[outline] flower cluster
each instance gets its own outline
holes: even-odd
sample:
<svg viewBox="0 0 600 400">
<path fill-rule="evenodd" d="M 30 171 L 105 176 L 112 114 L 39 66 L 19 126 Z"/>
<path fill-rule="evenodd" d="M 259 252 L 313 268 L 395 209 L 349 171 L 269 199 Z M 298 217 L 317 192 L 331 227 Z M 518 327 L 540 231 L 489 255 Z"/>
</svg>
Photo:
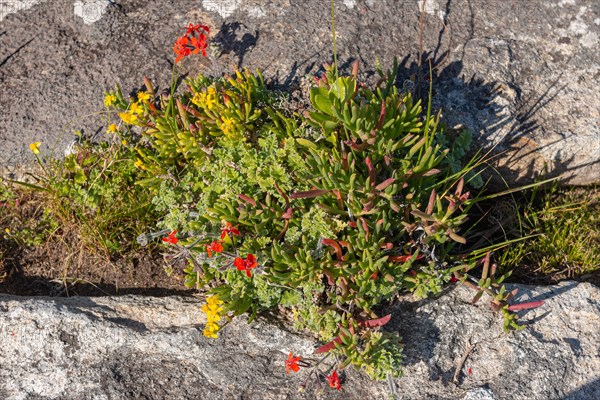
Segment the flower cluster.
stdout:
<svg viewBox="0 0 600 400">
<path fill-rule="evenodd" d="M 212 257 L 213 253 L 221 253 L 224 249 L 222 244 L 218 241 L 214 241 L 207 245 L 206 244 L 207 253 L 209 257 Z"/>
<path fill-rule="evenodd" d="M 214 241 L 208 245 L 206 245 L 208 256 L 212 258 L 212 253 L 219 253 L 223 251 L 223 247 L 222 245 L 227 237 L 231 238 L 233 235 L 238 236 L 240 235 L 240 231 L 230 223 L 228 222 L 225 227 L 221 229 L 220 241 Z M 258 266 L 255 256 L 252 254 L 247 254 L 246 258 L 236 257 L 234 260 L 234 266 L 240 271 L 244 271 L 249 279 L 252 275 L 251 270 Z"/>
<path fill-rule="evenodd" d="M 197 24 L 195 25 L 190 23 L 187 28 L 185 34 L 177 39 L 174 45 L 173 50 L 177 56 L 175 60 L 176 63 L 187 56 L 201 52 L 204 57 L 206 57 L 206 51 L 207 45 L 206 40 L 210 30 L 208 26 Z"/>
<path fill-rule="evenodd" d="M 218 338 L 218 332 L 220 328 L 217 322 L 221 320 L 220 314 L 223 309 L 220 305 L 224 302 L 220 300 L 217 295 L 206 298 L 206 304 L 200 309 L 205 313 L 207 317 L 207 323 L 203 332 L 204 336 L 211 338 Z"/>
<path fill-rule="evenodd" d="M 139 116 L 143 115 L 144 111 L 143 105 L 149 101 L 151 97 L 149 93 L 145 92 L 139 92 L 137 95 L 138 100 L 130 104 L 127 112 L 121 113 L 119 115 L 122 120 L 126 123 L 131 125 L 137 122 Z M 105 103 L 106 105 L 106 98 Z"/>
<path fill-rule="evenodd" d="M 234 266 L 239 270 L 241 271 L 245 271 L 246 275 L 250 278 L 252 275 L 250 270 L 255 268 L 259 265 L 258 264 L 254 255 L 252 254 L 248 254 L 245 259 L 239 257 L 235 258 L 234 262 Z"/>
<path fill-rule="evenodd" d="M 234 119 L 232 118 L 223 116 L 221 119 L 222 121 L 219 125 L 219 127 L 227 138 L 232 139 L 234 138 L 237 130 L 237 125 Z"/>
<path fill-rule="evenodd" d="M 193 104 L 199 107 L 206 108 L 210 110 L 214 109 L 218 101 L 217 92 L 215 88 L 212 86 L 205 91 L 195 93 L 191 100 Z"/>
<path fill-rule="evenodd" d="M 104 101 L 104 105 L 107 107 L 109 107 L 113 105 L 117 102 L 117 98 L 113 93 L 109 93 L 105 95 Z"/>
<path fill-rule="evenodd" d="M 213 253 L 222 253 L 224 249 L 223 244 L 226 237 L 233 235 L 239 236 L 240 232 L 237 228 L 233 227 L 231 223 L 227 222 L 224 228 L 221 229 L 221 233 L 219 241 L 214 241 L 206 245 L 206 250 L 209 257 L 213 257 Z"/>
<path fill-rule="evenodd" d="M 240 231 L 235 227 L 233 227 L 231 223 L 227 222 L 225 226 L 221 230 L 220 239 L 205 245 L 208 257 L 212 257 L 215 254 L 221 253 L 225 250 L 223 244 L 226 238 L 240 235 Z M 244 271 L 249 279 L 252 275 L 251 270 L 258 266 L 255 255 L 251 254 L 247 254 L 245 259 L 237 256 L 234 260 L 234 266 L 240 271 Z M 166 237 L 162 238 L 162 241 L 166 243 L 177 244 L 179 240 L 175 235 L 178 231 L 174 230 Z"/>
</svg>

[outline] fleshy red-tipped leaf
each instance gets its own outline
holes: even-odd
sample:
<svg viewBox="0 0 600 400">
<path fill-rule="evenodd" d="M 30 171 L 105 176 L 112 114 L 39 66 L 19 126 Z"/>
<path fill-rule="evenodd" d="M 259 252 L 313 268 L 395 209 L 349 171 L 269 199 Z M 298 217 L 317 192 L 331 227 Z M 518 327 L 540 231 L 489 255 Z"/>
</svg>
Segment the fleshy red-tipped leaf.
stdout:
<svg viewBox="0 0 600 400">
<path fill-rule="evenodd" d="M 459 197 L 461 196 L 464 185 L 464 178 L 461 178 L 459 182 L 458 183 L 455 193 L 456 196 Z"/>
<path fill-rule="evenodd" d="M 391 314 L 389 314 L 385 316 L 377 319 L 373 319 L 365 321 L 358 322 L 359 326 L 368 328 L 384 326 L 385 325 L 391 320 Z"/>
<path fill-rule="evenodd" d="M 465 238 L 457 234 L 450 230 L 447 231 L 449 237 L 453 240 L 459 243 L 464 244 L 467 242 Z"/>
<path fill-rule="evenodd" d="M 399 256 L 389 256 L 388 260 L 391 262 L 399 262 L 403 263 L 408 261 L 415 255 L 403 255 Z M 415 259 L 416 260 L 422 259 L 424 255 L 418 254 Z"/>
<path fill-rule="evenodd" d="M 386 110 L 386 106 L 385 99 L 383 99 L 380 113 L 376 126 L 376 129 L 380 130 L 383 125 L 385 118 Z"/>
<path fill-rule="evenodd" d="M 341 344 L 342 340 L 340 336 L 336 336 L 333 340 L 322 346 L 317 349 L 316 349 L 315 353 L 318 354 L 326 353 L 335 348 L 336 343 Z"/>
<path fill-rule="evenodd" d="M 436 201 L 437 194 L 435 189 L 433 189 L 430 195 L 429 202 L 428 200 L 428 205 L 425 212 L 427 214 L 432 214 L 434 210 L 435 201 Z"/>
<path fill-rule="evenodd" d="M 544 301 L 533 301 L 535 302 L 520 303 L 511 305 L 508 307 L 508 311 L 517 311 L 536 308 L 542 306 L 544 303 Z"/>
<path fill-rule="evenodd" d="M 389 178 L 379 184 L 375 187 L 376 190 L 381 191 L 385 189 L 396 181 L 396 178 Z"/>
<path fill-rule="evenodd" d="M 441 172 L 441 170 L 437 169 L 430 169 L 422 174 L 423 177 L 427 177 L 435 175 Z"/>
<path fill-rule="evenodd" d="M 290 195 L 290 199 L 291 199 L 314 198 L 328 193 L 329 191 L 330 190 L 316 189 L 315 190 L 311 190 L 307 191 L 297 192 Z"/>
<path fill-rule="evenodd" d="M 342 251 L 340 245 L 335 240 L 329 239 L 323 239 L 322 243 L 325 245 L 331 246 L 334 250 L 336 254 L 337 259 L 339 260 L 343 260 Z"/>
<path fill-rule="evenodd" d="M 482 278 L 483 280 L 487 279 L 489 271 L 490 255 L 489 251 L 486 255 L 484 262 L 482 274 Z"/>
<path fill-rule="evenodd" d="M 375 182 L 376 178 L 375 170 L 373 166 L 372 161 L 369 156 L 365 158 L 365 163 L 367 167 L 369 175 L 370 181 L 370 185 L 371 187 L 375 186 Z"/>
<path fill-rule="evenodd" d="M 411 215 L 412 213 L 415 217 L 416 216 L 425 221 L 436 222 L 436 220 L 433 216 L 423 212 L 419 210 L 415 210 L 411 211 Z"/>
<path fill-rule="evenodd" d="M 241 194 L 240 193 L 239 198 L 252 205 L 255 207 L 256 207 L 256 201 L 253 199 L 243 194 Z"/>
<path fill-rule="evenodd" d="M 497 268 L 497 263 L 496 265 L 495 263 L 491 265 L 490 275 L 491 277 L 495 276 L 495 275 Z"/>
<path fill-rule="evenodd" d="M 517 295 L 519 289 L 517 288 L 516 288 L 512 291 L 511 291 L 507 297 L 507 301 L 508 300 L 513 297 Z"/>
<path fill-rule="evenodd" d="M 359 59 L 358 59 L 353 63 L 352 68 L 351 76 L 355 79 L 357 78 L 359 69 Z"/>
<path fill-rule="evenodd" d="M 478 286 L 477 286 L 471 282 L 467 281 L 464 281 L 463 284 L 468 287 L 474 290 L 479 290 Z"/>
</svg>

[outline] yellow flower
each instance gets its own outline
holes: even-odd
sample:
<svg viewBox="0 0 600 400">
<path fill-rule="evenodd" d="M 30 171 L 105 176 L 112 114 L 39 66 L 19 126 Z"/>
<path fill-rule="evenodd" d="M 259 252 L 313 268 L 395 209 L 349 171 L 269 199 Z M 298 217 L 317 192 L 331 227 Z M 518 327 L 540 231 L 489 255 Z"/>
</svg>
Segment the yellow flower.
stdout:
<svg viewBox="0 0 600 400">
<path fill-rule="evenodd" d="M 218 295 L 213 295 L 213 296 L 206 298 L 206 301 L 209 306 L 217 306 L 224 303 L 223 302 L 223 301 L 219 299 Z"/>
<path fill-rule="evenodd" d="M 123 146 L 127 146 L 127 142 L 124 138 L 121 142 L 121 143 Z"/>
<path fill-rule="evenodd" d="M 120 117 L 125 123 L 130 124 L 134 124 L 137 120 L 137 116 L 131 113 L 120 113 L 119 115 Z"/>
<path fill-rule="evenodd" d="M 142 162 L 139 158 L 135 161 L 134 165 L 139 168 L 141 168 L 142 164 Z"/>
<path fill-rule="evenodd" d="M 149 93 L 142 91 L 137 94 L 138 101 L 148 101 L 150 98 L 151 97 Z"/>
<path fill-rule="evenodd" d="M 223 309 L 220 305 L 224 302 L 218 298 L 217 294 L 206 299 L 206 304 L 203 305 L 201 309 L 206 315 L 209 324 L 213 324 L 210 327 L 219 326 L 214 323 L 221 320 L 220 314 Z"/>
<path fill-rule="evenodd" d="M 130 104 L 130 107 L 129 112 L 132 114 L 136 114 L 138 115 L 143 113 L 143 109 L 140 105 L 139 102 L 135 102 L 135 103 Z"/>
<path fill-rule="evenodd" d="M 211 338 L 218 338 L 219 325 L 213 322 L 208 322 L 205 327 L 204 332 L 203 331 L 204 336 Z"/>
<path fill-rule="evenodd" d="M 104 99 L 104 104 L 107 108 L 108 107 L 116 103 L 117 99 L 116 96 L 110 93 L 106 95 Z"/>
<path fill-rule="evenodd" d="M 205 329 L 203 333 L 205 337 L 217 339 L 215 338 L 218 338 L 218 334 L 209 330 Z"/>
<path fill-rule="evenodd" d="M 221 318 L 218 314 L 208 313 L 207 314 L 207 321 L 210 323 L 215 323 L 221 320 Z"/>
<path fill-rule="evenodd" d="M 41 144 L 41 142 L 34 142 L 29 145 L 30 150 L 35 154 L 40 154 L 39 147 Z"/>
<path fill-rule="evenodd" d="M 224 309 L 222 308 L 217 306 L 213 306 L 208 304 L 206 304 L 202 306 L 201 310 L 205 313 L 208 315 L 214 315 L 218 316 L 218 314 Z"/>
<path fill-rule="evenodd" d="M 230 137 L 233 136 L 235 128 L 235 122 L 233 118 L 223 117 L 222 119 L 222 123 L 220 126 L 220 128 L 226 136 Z"/>
<path fill-rule="evenodd" d="M 9 228 L 5 228 L 5 232 L 8 234 L 10 234 L 10 232 L 11 232 Z"/>
<path fill-rule="evenodd" d="M 208 89 L 208 93 L 206 97 L 206 105 L 208 109 L 212 110 L 216 104 L 217 100 L 216 91 L 214 87 L 209 87 Z"/>
<path fill-rule="evenodd" d="M 192 103 L 199 107 L 203 107 L 206 101 L 206 93 L 200 92 L 196 93 L 195 93 L 192 99 L 191 98 Z"/>
<path fill-rule="evenodd" d="M 206 92 L 201 92 L 195 93 L 191 101 L 198 107 L 207 108 L 211 110 L 216 106 L 217 102 L 217 93 L 215 87 L 209 87 Z"/>
<path fill-rule="evenodd" d="M 116 124 L 113 123 L 108 126 L 107 131 L 110 133 L 116 133 L 117 129 L 118 129 Z"/>
</svg>

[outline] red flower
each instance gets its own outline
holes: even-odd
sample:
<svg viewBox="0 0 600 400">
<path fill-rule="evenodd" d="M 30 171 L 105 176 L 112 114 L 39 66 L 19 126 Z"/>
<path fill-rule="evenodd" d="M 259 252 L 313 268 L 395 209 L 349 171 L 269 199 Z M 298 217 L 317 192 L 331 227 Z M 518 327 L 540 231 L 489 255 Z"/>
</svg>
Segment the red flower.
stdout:
<svg viewBox="0 0 600 400">
<path fill-rule="evenodd" d="M 212 253 L 220 253 L 223 251 L 223 247 L 221 243 L 217 242 L 212 242 L 211 244 L 207 245 L 206 244 L 207 252 L 209 257 L 212 257 Z"/>
<path fill-rule="evenodd" d="M 200 33 L 200 29 L 202 29 L 208 34 L 210 31 L 209 27 L 204 25 L 197 24 L 195 25 L 191 23 L 187 26 L 186 36 L 187 35 L 189 35 L 195 33 L 193 32 Z"/>
<path fill-rule="evenodd" d="M 474 374 L 473 373 L 472 368 L 468 368 L 467 373 L 470 375 Z"/>
<path fill-rule="evenodd" d="M 453 277 L 450 278 L 450 283 L 455 283 L 459 281 L 459 279 L 453 276 Z"/>
<path fill-rule="evenodd" d="M 175 43 L 173 49 L 177 56 L 176 60 L 175 61 L 176 63 L 186 56 L 188 56 L 191 54 L 191 50 L 188 46 L 189 40 L 188 36 L 183 36 L 179 37 Z"/>
<path fill-rule="evenodd" d="M 195 32 L 198 32 L 200 28 L 200 24 L 197 24 L 195 25 L 191 23 L 189 23 L 189 24 L 186 29 L 187 29 L 185 35 L 189 35 Z"/>
<path fill-rule="evenodd" d="M 200 52 L 206 57 L 206 53 L 207 43 L 206 45 L 207 35 L 210 31 L 208 26 L 197 24 L 195 25 L 190 23 L 186 28 L 186 33 L 177 39 L 174 45 L 173 49 L 177 56 L 175 62 L 177 63 L 183 58 L 192 54 L 196 54 Z"/>
<path fill-rule="evenodd" d="M 329 376 L 325 376 L 328 381 L 330 387 L 339 390 L 341 390 L 341 382 L 339 377 L 337 373 L 338 372 L 334 370 L 334 372 Z"/>
<path fill-rule="evenodd" d="M 178 243 L 178 239 L 174 235 L 178 232 L 176 231 L 177 230 L 173 231 L 167 236 L 168 237 L 162 238 L 163 242 L 170 243 L 175 245 Z"/>
<path fill-rule="evenodd" d="M 206 37 L 204 34 L 200 34 L 197 38 L 195 37 L 191 37 L 190 40 L 190 45 L 195 48 L 194 49 L 191 53 L 196 54 L 201 51 L 204 57 L 207 55 L 206 50 L 207 46 L 206 41 Z"/>
<path fill-rule="evenodd" d="M 240 235 L 240 231 L 232 226 L 228 221 L 225 228 L 222 228 L 222 232 L 220 238 L 222 239 L 221 240 L 225 238 L 226 235 L 230 235 L 233 234 L 238 236 Z"/>
<path fill-rule="evenodd" d="M 286 373 L 290 374 L 290 371 L 297 372 L 298 372 L 300 368 L 297 362 L 301 360 L 301 357 L 293 357 L 293 353 L 291 351 L 288 356 L 288 358 L 285 362 L 286 369 Z"/>
<path fill-rule="evenodd" d="M 239 257 L 234 260 L 234 265 L 237 269 L 241 271 L 245 271 L 247 276 L 251 278 L 251 269 L 256 268 L 258 264 L 257 263 L 254 255 L 250 254 L 248 254 L 246 258 L 246 259 L 239 258 Z"/>
</svg>

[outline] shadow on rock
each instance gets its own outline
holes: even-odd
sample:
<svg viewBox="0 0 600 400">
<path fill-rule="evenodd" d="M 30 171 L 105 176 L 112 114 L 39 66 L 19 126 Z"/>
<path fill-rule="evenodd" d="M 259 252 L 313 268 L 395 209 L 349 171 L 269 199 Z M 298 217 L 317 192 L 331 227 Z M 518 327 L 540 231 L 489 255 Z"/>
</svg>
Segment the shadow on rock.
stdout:
<svg viewBox="0 0 600 400">
<path fill-rule="evenodd" d="M 234 54 L 238 59 L 237 67 L 241 68 L 243 64 L 245 54 L 257 45 L 259 37 L 259 31 L 255 31 L 254 34 L 246 32 L 238 39 L 239 31 L 245 30 L 246 26 L 240 22 L 224 22 L 221 26 L 219 31 L 214 39 L 214 43 L 218 45 L 221 51 L 221 55 L 226 54 Z"/>
<path fill-rule="evenodd" d="M 403 352 L 404 356 L 403 364 L 409 366 L 421 363 L 428 366 L 429 379 L 434 380 L 442 379 L 444 382 L 448 382 L 452 377 L 452 371 L 443 371 L 430 364 L 430 360 L 434 357 L 436 345 L 439 345 L 441 332 L 436 325 L 432 316 L 428 311 L 421 311 L 423 307 L 429 303 L 436 301 L 439 297 L 444 295 L 448 290 L 447 288 L 440 296 L 432 297 L 417 301 L 402 301 L 387 309 L 385 313 L 392 313 L 392 321 L 383 327 L 383 331 L 398 333 L 401 337 L 404 348 Z"/>
<path fill-rule="evenodd" d="M 76 279 L 64 281 L 57 279 L 51 279 L 37 275 L 34 276 L 26 275 L 17 269 L 13 269 L 8 277 L 4 281 L 0 282 L 0 293 L 21 296 L 38 296 L 61 297 L 84 296 L 104 296 L 127 295 L 136 295 L 160 297 L 175 296 L 186 296 L 192 294 L 191 290 L 178 289 L 159 287 L 121 287 L 115 284 L 97 283 Z"/>
<path fill-rule="evenodd" d="M 600 398 L 600 378 L 598 378 L 585 385 L 580 388 L 569 394 L 565 398 L 565 400 L 581 400 L 596 399 Z"/>
</svg>

